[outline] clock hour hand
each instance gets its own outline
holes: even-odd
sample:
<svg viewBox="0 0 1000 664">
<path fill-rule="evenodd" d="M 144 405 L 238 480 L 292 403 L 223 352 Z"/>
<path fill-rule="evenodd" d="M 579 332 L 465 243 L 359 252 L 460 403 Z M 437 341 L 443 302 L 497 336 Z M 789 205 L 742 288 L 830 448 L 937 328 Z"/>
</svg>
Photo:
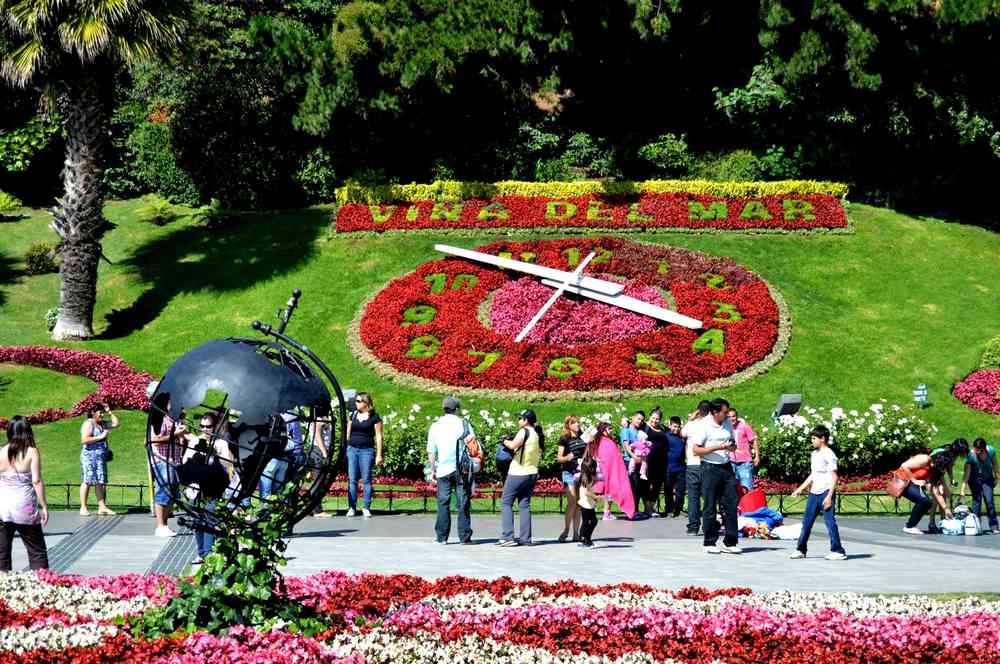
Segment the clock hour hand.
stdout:
<svg viewBox="0 0 1000 664">
<path fill-rule="evenodd" d="M 617 295 L 624 290 L 624 285 L 599 279 L 584 276 L 577 280 L 573 273 L 530 263 L 501 257 L 481 252 L 440 244 L 435 244 L 434 249 L 443 253 L 479 262 L 514 271 L 525 273 L 559 282 L 556 287 L 568 281 L 575 283 L 578 288 L 582 288 L 586 292 L 594 292 L 611 296 Z"/>
</svg>

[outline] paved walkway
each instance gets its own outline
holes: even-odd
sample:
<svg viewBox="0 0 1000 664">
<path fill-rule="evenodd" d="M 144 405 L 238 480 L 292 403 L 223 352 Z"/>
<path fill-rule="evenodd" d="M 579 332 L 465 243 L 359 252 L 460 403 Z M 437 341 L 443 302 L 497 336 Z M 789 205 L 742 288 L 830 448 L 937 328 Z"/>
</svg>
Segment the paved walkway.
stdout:
<svg viewBox="0 0 1000 664">
<path fill-rule="evenodd" d="M 824 528 L 817 523 L 808 559 L 797 562 L 786 559 L 795 543 L 783 541 L 744 540 L 743 556 L 709 556 L 703 552 L 701 539 L 684 535 L 684 519 L 599 522 L 593 550 L 555 541 L 563 523 L 560 516 L 535 516 L 533 547 L 501 548 L 494 546 L 498 531 L 498 516 L 473 516 L 473 546 L 458 545 L 454 531 L 447 547 L 433 542 L 433 515 L 377 515 L 372 519 L 337 517 L 330 519 L 309 518 L 297 525 L 289 546 L 288 575 L 305 575 L 330 568 L 354 572 L 407 573 L 433 578 L 454 574 L 481 577 L 505 576 L 554 580 L 570 577 L 587 583 L 639 582 L 669 588 L 691 585 L 713 587 L 748 586 L 760 591 L 799 590 L 882 592 L 1000 592 L 1000 536 L 958 537 L 904 535 L 901 517 L 846 517 L 838 520 L 849 559 L 841 563 L 823 560 L 828 542 Z M 53 513 L 46 531 L 53 569 L 65 573 L 92 575 L 132 572 L 181 574 L 194 555 L 193 536 L 189 533 L 168 540 L 153 537 L 153 519 L 145 514 L 82 518 L 73 513 Z M 19 542 L 15 544 L 14 567 L 21 570 L 28 562 Z"/>
</svg>

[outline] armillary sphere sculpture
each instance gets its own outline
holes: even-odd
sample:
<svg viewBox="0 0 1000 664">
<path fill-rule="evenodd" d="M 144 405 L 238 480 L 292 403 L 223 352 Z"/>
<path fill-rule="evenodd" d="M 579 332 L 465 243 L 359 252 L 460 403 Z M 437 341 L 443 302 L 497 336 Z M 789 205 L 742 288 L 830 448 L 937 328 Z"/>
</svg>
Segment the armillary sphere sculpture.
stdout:
<svg viewBox="0 0 1000 664">
<path fill-rule="evenodd" d="M 223 523 L 235 523 L 228 516 L 243 512 L 257 519 L 280 510 L 287 530 L 316 508 L 334 480 L 336 466 L 345 449 L 346 399 L 333 373 L 310 349 L 284 333 L 302 292 L 296 288 L 282 313 L 276 329 L 256 321 L 251 326 L 262 336 L 254 338 L 233 337 L 206 342 L 177 359 L 151 394 L 146 439 L 147 454 L 158 484 L 168 489 L 177 505 L 185 514 L 180 523 L 200 531 L 227 536 Z"/>
</svg>

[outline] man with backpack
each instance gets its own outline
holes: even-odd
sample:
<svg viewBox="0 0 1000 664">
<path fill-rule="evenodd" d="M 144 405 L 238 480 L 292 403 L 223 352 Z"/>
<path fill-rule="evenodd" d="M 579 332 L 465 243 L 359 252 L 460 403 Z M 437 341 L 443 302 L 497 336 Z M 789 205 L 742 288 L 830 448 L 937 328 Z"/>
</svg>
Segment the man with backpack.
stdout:
<svg viewBox="0 0 1000 664">
<path fill-rule="evenodd" d="M 438 509 L 435 527 L 436 541 L 440 544 L 446 544 L 450 533 L 451 523 L 450 506 L 452 495 L 456 496 L 459 539 L 462 544 L 470 544 L 472 535 L 471 518 L 471 503 L 472 479 L 482 459 L 482 454 L 469 421 L 455 414 L 461 409 L 459 399 L 449 395 L 442 403 L 444 413 L 429 428 L 427 449 L 431 476 L 436 480 Z"/>
</svg>

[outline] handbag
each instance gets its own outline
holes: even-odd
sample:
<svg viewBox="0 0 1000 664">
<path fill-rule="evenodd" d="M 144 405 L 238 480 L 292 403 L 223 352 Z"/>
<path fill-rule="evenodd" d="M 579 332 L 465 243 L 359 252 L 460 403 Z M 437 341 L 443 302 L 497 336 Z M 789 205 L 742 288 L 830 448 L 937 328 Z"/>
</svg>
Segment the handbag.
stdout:
<svg viewBox="0 0 1000 664">
<path fill-rule="evenodd" d="M 103 451 L 103 461 L 106 463 L 113 461 L 114 458 L 114 454 L 110 447 L 106 447 Z"/>
<path fill-rule="evenodd" d="M 893 474 L 886 486 L 886 493 L 895 498 L 899 498 L 906 489 L 909 484 L 908 480 L 900 475 L 898 470 L 893 473 Z"/>
</svg>

